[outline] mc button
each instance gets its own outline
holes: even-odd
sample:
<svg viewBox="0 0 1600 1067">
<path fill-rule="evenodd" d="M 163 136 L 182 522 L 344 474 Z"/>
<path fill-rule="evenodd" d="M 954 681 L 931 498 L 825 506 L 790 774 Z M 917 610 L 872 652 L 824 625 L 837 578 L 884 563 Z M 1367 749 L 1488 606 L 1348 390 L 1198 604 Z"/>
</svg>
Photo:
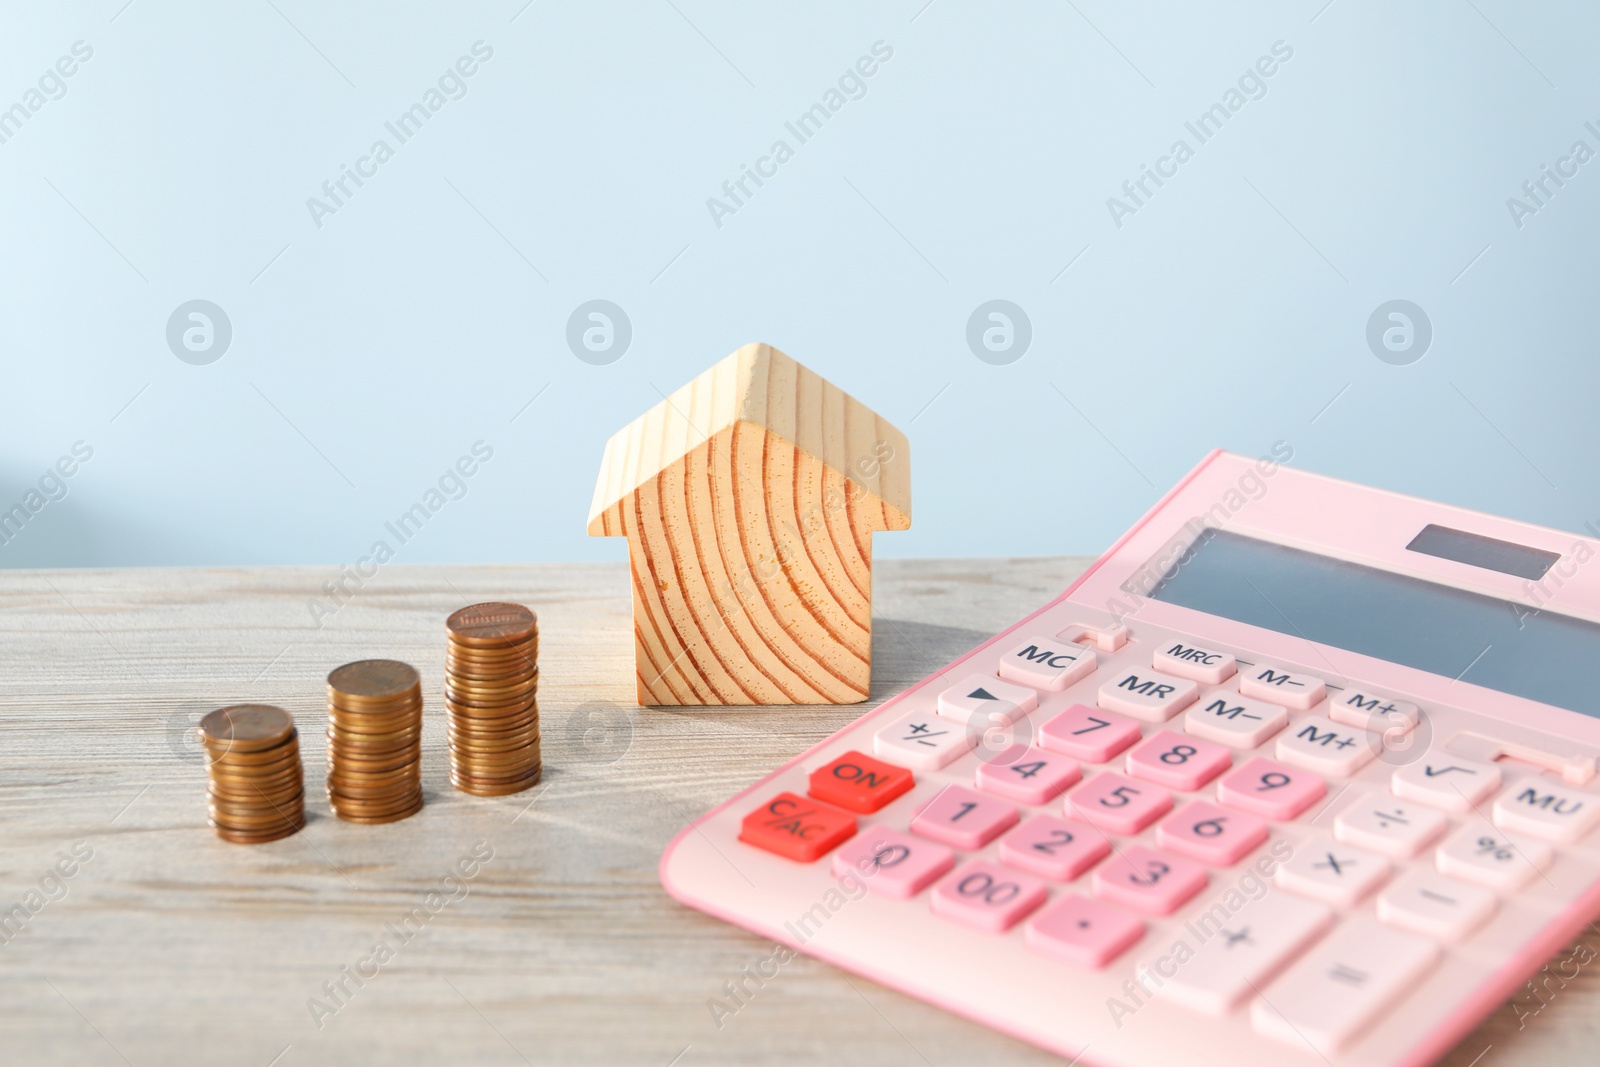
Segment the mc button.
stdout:
<svg viewBox="0 0 1600 1067">
<path fill-rule="evenodd" d="M 910 771 L 880 761 L 857 751 L 850 751 L 810 774 L 808 792 L 810 796 L 856 813 L 869 814 L 877 811 L 912 788 L 915 779 Z"/>
<path fill-rule="evenodd" d="M 812 862 L 854 835 L 857 827 L 854 816 L 813 800 L 784 791 L 743 818 L 739 840 L 798 862 Z"/>
</svg>

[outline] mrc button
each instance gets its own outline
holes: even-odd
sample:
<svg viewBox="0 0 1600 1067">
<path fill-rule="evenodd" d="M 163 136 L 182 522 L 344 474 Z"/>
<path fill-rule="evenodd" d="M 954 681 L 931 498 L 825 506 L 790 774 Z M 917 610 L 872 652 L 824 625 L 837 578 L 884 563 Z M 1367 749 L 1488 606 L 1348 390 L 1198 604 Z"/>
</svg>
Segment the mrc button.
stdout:
<svg viewBox="0 0 1600 1067">
<path fill-rule="evenodd" d="M 814 800 L 785 791 L 743 817 L 739 840 L 798 862 L 812 862 L 854 835 L 857 827 L 855 816 Z"/>
<path fill-rule="evenodd" d="M 914 783 L 913 774 L 908 770 L 888 764 L 856 751 L 850 751 L 810 774 L 808 792 L 810 796 L 853 812 L 868 814 L 876 811 L 911 789 Z"/>
</svg>

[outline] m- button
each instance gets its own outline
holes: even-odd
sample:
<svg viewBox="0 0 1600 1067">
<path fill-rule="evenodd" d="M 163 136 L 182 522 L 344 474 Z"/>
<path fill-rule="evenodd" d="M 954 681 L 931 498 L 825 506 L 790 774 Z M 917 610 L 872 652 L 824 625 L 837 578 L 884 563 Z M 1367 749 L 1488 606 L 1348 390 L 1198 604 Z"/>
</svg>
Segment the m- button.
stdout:
<svg viewBox="0 0 1600 1067">
<path fill-rule="evenodd" d="M 1324 698 L 1326 694 L 1325 682 L 1320 678 L 1267 663 L 1257 663 L 1248 670 L 1240 674 L 1239 688 L 1242 695 L 1280 704 L 1296 710 L 1308 710 Z"/>
</svg>

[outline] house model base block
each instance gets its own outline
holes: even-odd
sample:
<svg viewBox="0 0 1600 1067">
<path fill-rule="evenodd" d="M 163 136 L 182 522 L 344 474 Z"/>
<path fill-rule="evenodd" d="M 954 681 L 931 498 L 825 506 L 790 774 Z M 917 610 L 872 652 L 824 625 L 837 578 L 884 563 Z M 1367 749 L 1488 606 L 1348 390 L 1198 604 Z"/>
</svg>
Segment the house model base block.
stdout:
<svg viewBox="0 0 1600 1067">
<path fill-rule="evenodd" d="M 632 575 L 638 703 L 648 705 L 741 705 L 860 702 L 868 697 L 871 672 L 871 536 L 875 531 L 908 529 L 910 522 L 910 455 L 905 436 L 855 399 L 769 345 L 751 344 L 736 351 L 615 435 L 607 445 L 588 525 L 589 534 L 627 537 Z"/>
</svg>

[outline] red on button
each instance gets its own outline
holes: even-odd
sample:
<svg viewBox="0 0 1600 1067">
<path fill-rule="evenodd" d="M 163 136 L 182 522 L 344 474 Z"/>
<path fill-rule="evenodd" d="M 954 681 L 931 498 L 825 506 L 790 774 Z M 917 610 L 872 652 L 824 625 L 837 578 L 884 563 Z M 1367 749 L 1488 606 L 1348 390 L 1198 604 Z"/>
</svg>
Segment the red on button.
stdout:
<svg viewBox="0 0 1600 1067">
<path fill-rule="evenodd" d="M 855 816 L 786 791 L 780 794 L 743 818 L 739 840 L 799 862 L 812 862 L 855 834 L 857 826 Z"/>
<path fill-rule="evenodd" d="M 808 792 L 811 796 L 854 812 L 866 814 L 874 812 L 910 790 L 915 782 L 909 770 L 882 762 L 857 751 L 850 751 L 810 775 Z"/>
</svg>

